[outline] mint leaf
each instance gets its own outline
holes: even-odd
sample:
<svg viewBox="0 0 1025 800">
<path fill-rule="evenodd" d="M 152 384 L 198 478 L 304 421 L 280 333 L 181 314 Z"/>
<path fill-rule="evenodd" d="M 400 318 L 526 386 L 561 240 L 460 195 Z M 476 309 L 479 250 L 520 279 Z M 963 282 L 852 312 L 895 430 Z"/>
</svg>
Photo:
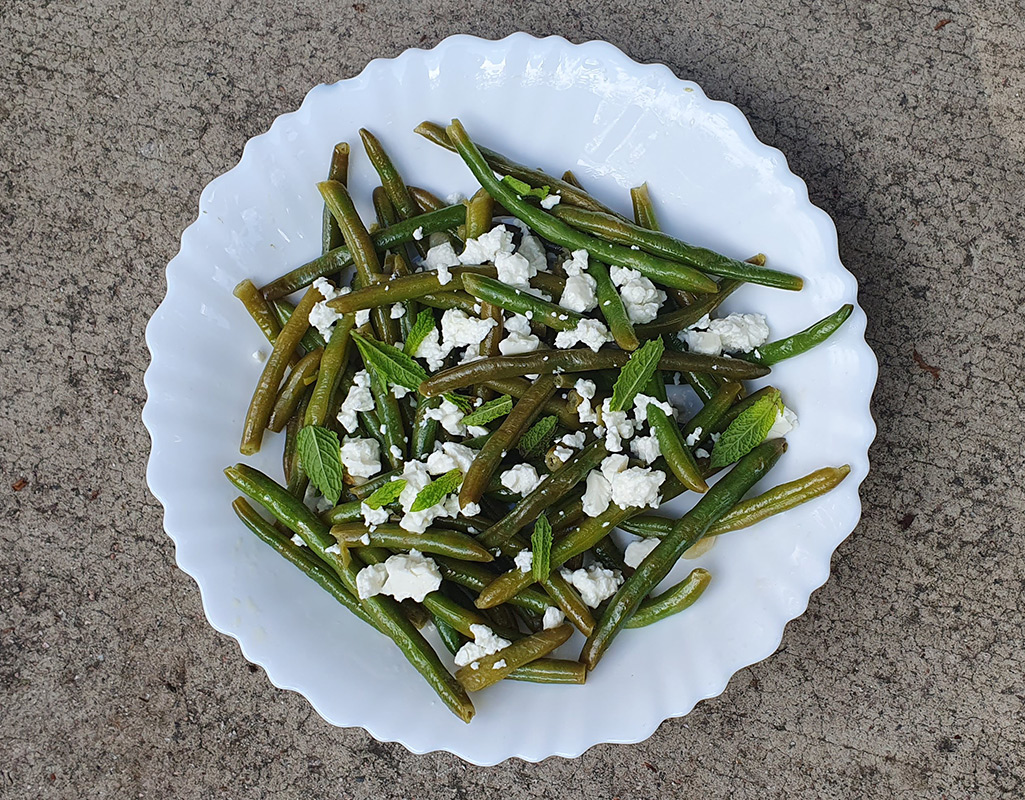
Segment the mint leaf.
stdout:
<svg viewBox="0 0 1025 800">
<path fill-rule="evenodd" d="M 397 501 L 399 496 L 408 482 L 404 479 L 397 479 L 385 484 L 377 489 L 368 497 L 363 501 L 369 507 L 376 510 L 393 503 Z"/>
<path fill-rule="evenodd" d="M 535 581 L 540 581 L 548 578 L 551 570 L 550 563 L 550 556 L 553 539 L 553 529 L 546 516 L 542 515 L 537 520 L 531 537 L 532 559 L 532 576 Z"/>
<path fill-rule="evenodd" d="M 527 430 L 521 438 L 518 447 L 521 454 L 525 457 L 529 457 L 539 455 L 548 449 L 554 438 L 558 420 L 556 416 L 546 416 L 537 421 L 531 428 Z"/>
<path fill-rule="evenodd" d="M 312 482 L 327 500 L 337 505 L 343 484 L 343 468 L 341 460 L 339 438 L 335 432 L 323 427 L 315 426 L 305 426 L 297 433 L 296 446 L 301 464 Z"/>
<path fill-rule="evenodd" d="M 518 195 L 522 197 L 534 196 L 540 199 L 544 199 L 550 194 L 550 187 L 546 185 L 538 188 L 533 188 L 527 183 L 512 176 L 507 175 L 502 178 L 502 182 Z"/>
<path fill-rule="evenodd" d="M 453 469 L 426 486 L 418 493 L 410 509 L 411 512 L 423 511 L 436 505 L 440 502 L 449 494 L 455 491 L 460 487 L 463 477 L 461 470 Z"/>
<path fill-rule="evenodd" d="M 465 414 L 472 409 L 472 402 L 471 398 L 455 393 L 444 393 L 443 398 L 448 400 L 456 406 L 459 410 Z"/>
<path fill-rule="evenodd" d="M 383 382 L 402 386 L 413 391 L 417 391 L 421 382 L 427 379 L 428 375 L 422 366 L 401 350 L 392 346 L 362 335 L 354 331 L 351 335 L 357 346 L 366 366 L 377 379 Z"/>
<path fill-rule="evenodd" d="M 781 395 L 777 390 L 758 400 L 738 415 L 730 424 L 716 443 L 713 449 L 710 462 L 712 467 L 722 467 L 737 461 L 761 443 L 765 438 L 782 409 Z"/>
<path fill-rule="evenodd" d="M 424 340 L 436 326 L 435 316 L 431 309 L 425 309 L 420 311 L 406 339 L 403 349 L 404 353 L 410 356 L 414 356 Z"/>
<path fill-rule="evenodd" d="M 664 351 L 664 346 L 661 337 L 647 342 L 640 348 L 631 354 L 629 361 L 624 365 L 614 385 L 609 409 L 614 412 L 623 411 L 631 407 L 634 398 L 648 382 L 657 369 L 659 361 Z"/>
<path fill-rule="evenodd" d="M 512 398 L 507 395 L 503 396 L 485 403 L 472 413 L 467 415 L 463 418 L 462 423 L 466 425 L 481 426 L 493 421 L 498 418 L 507 414 L 512 410 L 513 404 Z"/>
</svg>

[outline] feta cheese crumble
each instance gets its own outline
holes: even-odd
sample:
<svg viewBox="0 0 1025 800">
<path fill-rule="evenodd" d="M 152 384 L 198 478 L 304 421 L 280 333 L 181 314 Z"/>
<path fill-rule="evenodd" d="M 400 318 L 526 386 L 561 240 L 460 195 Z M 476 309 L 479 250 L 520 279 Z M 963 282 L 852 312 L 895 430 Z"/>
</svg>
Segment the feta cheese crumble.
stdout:
<svg viewBox="0 0 1025 800">
<path fill-rule="evenodd" d="M 532 570 L 533 558 L 533 553 L 529 550 L 525 549 L 518 552 L 514 559 L 515 566 L 519 568 L 521 572 L 526 573 L 530 572 Z"/>
<path fill-rule="evenodd" d="M 507 229 L 505 225 L 498 225 L 479 237 L 468 239 L 462 252 L 459 257 L 459 262 L 465 265 L 477 265 L 496 262 L 496 257 L 500 254 L 512 254 L 514 249 L 512 232 Z"/>
<path fill-rule="evenodd" d="M 565 614 L 561 609 L 555 606 L 548 606 L 543 616 L 543 629 L 548 630 L 560 626 L 565 620 Z"/>
<path fill-rule="evenodd" d="M 424 235 L 423 227 L 419 226 L 414 230 L 412 235 L 414 240 L 419 241 L 423 239 Z"/>
<path fill-rule="evenodd" d="M 796 414 L 788 408 L 784 407 L 782 411 L 778 415 L 767 435 L 766 439 L 773 439 L 782 438 L 798 427 L 798 418 Z"/>
<path fill-rule="evenodd" d="M 661 452 L 657 437 L 653 435 L 637 437 L 630 441 L 630 452 L 638 459 L 649 465 L 661 456 Z"/>
<path fill-rule="evenodd" d="M 364 502 L 361 502 L 360 511 L 366 525 L 372 530 L 378 525 L 388 522 L 390 514 L 386 508 L 373 509 Z M 367 540 L 364 544 L 369 544 L 369 536 Z"/>
<path fill-rule="evenodd" d="M 596 383 L 585 379 L 578 379 L 574 386 L 574 390 L 582 399 L 576 410 L 580 423 L 597 422 L 597 415 L 590 402 L 594 398 L 596 391 Z"/>
<path fill-rule="evenodd" d="M 637 540 L 630 543 L 627 547 L 624 554 L 624 560 L 628 567 L 637 568 L 643 561 L 658 545 L 660 540 L 656 538 L 646 538 Z"/>
<path fill-rule="evenodd" d="M 731 314 L 724 318 L 711 320 L 708 327 L 709 331 L 716 334 L 720 337 L 722 350 L 726 352 L 749 352 L 765 343 L 769 335 L 769 330 L 764 314 Z"/>
<path fill-rule="evenodd" d="M 623 581 L 622 574 L 617 570 L 613 571 L 602 567 L 597 564 L 593 564 L 585 569 L 579 569 L 572 571 L 565 569 L 560 570 L 560 574 L 578 590 L 584 603 L 594 609 L 605 600 L 614 595 Z"/>
<path fill-rule="evenodd" d="M 477 347 L 492 328 L 498 324 L 496 320 L 490 318 L 482 319 L 471 317 L 460 309 L 448 309 L 442 314 L 441 329 L 444 346 L 449 352 L 462 347 Z"/>
<path fill-rule="evenodd" d="M 463 436 L 466 432 L 466 427 L 462 422 L 464 415 L 462 411 L 453 403 L 449 399 L 444 398 L 440 406 L 436 408 L 427 409 L 424 416 L 428 419 L 438 420 L 441 424 L 445 431 L 454 436 Z"/>
<path fill-rule="evenodd" d="M 506 335 L 499 343 L 499 350 L 502 355 L 511 355 L 536 351 L 540 345 L 540 339 L 531 333 L 530 321 L 526 316 L 515 314 L 503 324 Z"/>
<path fill-rule="evenodd" d="M 561 202 L 561 196 L 555 193 L 551 193 L 540 201 L 541 207 L 547 210 L 551 209 Z"/>
<path fill-rule="evenodd" d="M 632 437 L 635 431 L 635 424 L 630 419 L 627 411 L 611 411 L 611 398 L 606 398 L 601 405 L 600 421 L 604 431 L 606 446 L 609 451 L 614 453 L 622 451 L 622 442 Z"/>
<path fill-rule="evenodd" d="M 361 370 L 355 374 L 352 384 L 340 408 L 336 418 L 348 433 L 352 433 L 358 428 L 358 420 L 356 416 L 358 412 L 374 410 L 375 404 L 370 389 L 370 376 L 366 370 Z"/>
<path fill-rule="evenodd" d="M 384 563 L 369 565 L 361 570 L 356 577 L 357 591 L 361 600 L 380 594 L 390 595 L 397 600 L 412 599 L 417 602 L 422 602 L 426 595 L 440 587 L 442 578 L 437 566 L 433 559 L 424 556 L 413 548 L 409 553 L 392 555 Z"/>
<path fill-rule="evenodd" d="M 392 305 L 390 312 L 390 319 L 399 319 L 405 316 L 406 312 L 406 308 L 404 304 L 400 303 L 395 303 L 397 304 Z"/>
<path fill-rule="evenodd" d="M 459 512 L 456 495 L 449 495 L 435 505 L 421 511 L 414 512 L 410 510 L 419 492 L 432 481 L 427 466 L 419 461 L 408 461 L 404 466 L 400 478 L 407 482 L 397 500 L 404 513 L 399 522 L 400 527 L 412 533 L 423 533 L 437 517 L 457 517 Z"/>
<path fill-rule="evenodd" d="M 454 658 L 456 666 L 465 666 L 484 657 L 498 652 L 510 646 L 511 642 L 497 635 L 487 626 L 472 623 L 470 630 L 474 637 L 472 642 L 465 643 L 456 653 Z"/>
<path fill-rule="evenodd" d="M 502 485 L 512 492 L 525 496 L 534 490 L 542 480 L 539 476 L 535 467 L 531 464 L 523 463 L 514 466 L 502 474 L 500 480 Z"/>
<path fill-rule="evenodd" d="M 583 343 L 595 352 L 599 351 L 603 344 L 612 341 L 612 337 L 604 324 L 597 320 L 586 318 L 580 321 L 574 329 L 567 331 L 559 331 L 556 336 L 555 343 L 556 348 L 563 349 L 568 349 L 579 343 Z"/>
<path fill-rule="evenodd" d="M 517 253 L 507 253 L 501 252 L 494 257 L 494 264 L 498 271 L 498 280 L 504 284 L 524 290 L 530 290 L 529 278 L 536 276 L 537 272 L 526 257 Z"/>
<path fill-rule="evenodd" d="M 458 469 L 465 474 L 476 455 L 478 451 L 464 445 L 453 442 L 435 442 L 436 449 L 427 458 L 426 462 L 427 468 L 431 475 L 442 475 L 454 469 Z"/>
<path fill-rule="evenodd" d="M 618 287 L 624 306 L 631 321 L 636 324 L 648 323 L 655 319 L 659 309 L 667 297 L 665 292 L 656 288 L 653 282 L 636 270 L 612 265 L 610 269 L 610 276 L 614 285 Z"/>
<path fill-rule="evenodd" d="M 597 307 L 596 282 L 594 278 L 586 272 L 588 268 L 588 254 L 586 250 L 580 249 L 572 252 L 572 258 L 562 265 L 567 277 L 565 288 L 558 304 L 575 312 L 587 312 Z"/>
<path fill-rule="evenodd" d="M 378 440 L 365 438 L 346 438 L 341 445 L 341 460 L 344 468 L 350 476 L 367 478 L 377 474 L 381 471 L 380 456 L 380 446 Z"/>
<path fill-rule="evenodd" d="M 444 286 L 450 282 L 452 278 L 449 268 L 460 264 L 459 259 L 456 255 L 451 243 L 447 240 L 439 244 L 432 246 L 428 251 L 424 261 L 426 269 L 436 271 L 439 283 Z"/>
</svg>

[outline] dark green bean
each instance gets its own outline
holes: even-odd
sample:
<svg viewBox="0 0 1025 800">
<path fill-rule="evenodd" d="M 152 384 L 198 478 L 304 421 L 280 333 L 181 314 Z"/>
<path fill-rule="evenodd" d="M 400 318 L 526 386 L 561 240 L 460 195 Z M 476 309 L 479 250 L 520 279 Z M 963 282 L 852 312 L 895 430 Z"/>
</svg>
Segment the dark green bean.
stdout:
<svg viewBox="0 0 1025 800">
<path fill-rule="evenodd" d="M 583 685 L 586 681 L 586 668 L 580 662 L 563 659 L 540 658 L 516 669 L 508 675 L 506 679 L 548 684 L 572 684 Z"/>
<path fill-rule="evenodd" d="M 742 458 L 737 465 L 706 492 L 694 507 L 677 522 L 671 532 L 625 581 L 610 602 L 595 629 L 585 642 L 580 659 L 590 669 L 594 669 L 603 654 L 624 625 L 634 614 L 642 601 L 666 576 L 675 565 L 683 553 L 703 537 L 709 527 L 733 507 L 748 490 L 769 471 L 786 449 L 786 440 L 776 439 L 761 444 Z"/>
<path fill-rule="evenodd" d="M 701 595 L 707 587 L 711 576 L 706 570 L 697 567 L 685 579 L 656 597 L 648 597 L 642 601 L 634 614 L 625 624 L 625 628 L 637 628 L 646 626 L 680 612 L 692 605 Z"/>
<path fill-rule="evenodd" d="M 351 332 L 355 323 L 355 315 L 345 315 L 333 327 L 330 338 L 323 352 L 316 384 L 306 413 L 305 424 L 322 426 L 328 418 L 328 413 L 333 405 L 342 374 L 349 360 L 351 337 Z"/>
<path fill-rule="evenodd" d="M 431 614 L 431 619 L 436 628 L 444 646 L 448 649 L 451 654 L 455 655 L 461 647 L 464 641 L 464 637 L 455 628 L 450 625 L 441 617 L 435 614 Z"/>
<path fill-rule="evenodd" d="M 540 582 L 545 590 L 559 608 L 564 612 L 566 619 L 585 635 L 589 635 L 594 628 L 595 622 L 593 615 L 574 588 L 556 571 L 552 571 L 547 578 Z"/>
<path fill-rule="evenodd" d="M 428 213 L 446 207 L 446 203 L 432 193 L 425 189 L 414 186 L 407 186 L 409 192 L 416 204 L 423 212 Z"/>
<path fill-rule="evenodd" d="M 493 560 L 493 556 L 471 537 L 455 531 L 428 528 L 422 533 L 411 533 L 394 524 L 380 524 L 369 531 L 364 524 L 355 522 L 336 525 L 332 527 L 331 534 L 351 547 L 359 547 L 365 536 L 370 538 L 368 546 L 407 550 L 415 549 L 421 552 L 443 555 L 465 561 L 488 562 Z"/>
<path fill-rule="evenodd" d="M 466 219 L 466 239 L 477 238 L 491 230 L 494 211 L 494 199 L 482 188 L 476 192 L 469 202 Z"/>
<path fill-rule="evenodd" d="M 837 311 L 799 332 L 783 339 L 764 344 L 751 353 L 743 356 L 766 366 L 771 366 L 781 361 L 806 352 L 827 339 L 849 318 L 853 311 L 853 304 L 846 304 Z"/>
<path fill-rule="evenodd" d="M 378 430 L 382 437 L 382 451 L 392 469 L 399 469 L 406 460 L 407 440 L 402 415 L 398 401 L 384 381 L 372 378 L 370 388 L 380 422 Z"/>
<path fill-rule="evenodd" d="M 613 539 L 611 535 L 607 535 L 592 548 L 595 557 L 607 568 L 624 572 L 628 571 L 629 568 L 625 563 L 623 555 L 618 546 Z"/>
<path fill-rule="evenodd" d="M 463 288 L 470 294 L 482 301 L 496 305 L 506 310 L 527 316 L 532 321 L 558 331 L 566 331 L 573 330 L 583 318 L 581 315 L 515 287 L 503 283 L 496 279 L 477 274 L 466 274 L 462 276 Z"/>
<path fill-rule="evenodd" d="M 548 398 L 543 407 L 544 413 L 556 416 L 563 427 L 573 431 L 579 430 L 581 426 L 576 412 L 570 408 L 566 401 L 556 398 Z M 510 377 L 482 381 L 483 385 L 501 394 L 507 394 L 515 398 L 522 398 L 531 387 L 531 383 L 523 378 L 510 376 Z"/>
<path fill-rule="evenodd" d="M 698 322 L 703 317 L 718 308 L 720 304 L 744 283 L 734 280 L 724 280 L 719 285 L 719 292 L 713 295 L 704 295 L 694 300 L 691 304 L 659 316 L 650 323 L 639 325 L 635 328 L 638 337 L 645 340 L 665 336 L 674 335 Z"/>
<path fill-rule="evenodd" d="M 308 387 L 318 378 L 321 361 L 324 351 L 318 348 L 305 355 L 294 367 L 279 392 L 267 424 L 267 429 L 276 432 L 280 432 L 295 412 Z"/>
<path fill-rule="evenodd" d="M 300 341 L 301 347 L 307 352 L 320 348 L 326 347 L 326 341 L 316 328 L 310 326 L 303 335 Z M 295 312 L 295 307 L 285 300 L 276 300 L 271 303 L 271 307 L 283 327 Z M 322 297 L 318 292 L 316 298 L 318 302 Z"/>
<path fill-rule="evenodd" d="M 708 490 L 708 485 L 702 476 L 701 472 L 684 440 L 679 427 L 675 421 L 654 403 L 649 403 L 646 408 L 646 417 L 651 429 L 657 438 L 662 455 L 671 470 L 686 488 L 702 494 Z"/>
<path fill-rule="evenodd" d="M 625 351 L 634 351 L 639 345 L 638 336 L 625 308 L 620 295 L 611 279 L 608 267 L 600 261 L 590 259 L 588 272 L 596 281 L 596 297 L 598 301 L 598 309 L 605 319 L 616 344 Z"/>
<path fill-rule="evenodd" d="M 716 390 L 713 396 L 706 400 L 702 408 L 684 425 L 682 433 L 685 440 L 696 433 L 700 438 L 695 442 L 695 446 L 716 429 L 722 417 L 736 401 L 743 388 L 741 384 L 734 382 L 726 382 Z"/>
<path fill-rule="evenodd" d="M 469 562 L 437 556 L 435 560 L 445 580 L 452 582 L 478 593 L 498 576 L 488 568 L 476 562 Z M 532 588 L 527 588 L 505 601 L 511 605 L 525 609 L 536 615 L 542 615 L 552 604 L 546 595 Z"/>
<path fill-rule="evenodd" d="M 343 184 L 347 184 L 350 149 L 348 143 L 340 142 L 334 147 L 327 177 L 329 181 L 336 181 Z M 322 234 L 322 252 L 326 253 L 344 244 L 344 239 L 336 221 L 326 205 L 323 211 Z"/>
<path fill-rule="evenodd" d="M 281 325 L 269 304 L 251 280 L 245 279 L 234 288 L 233 293 L 242 303 L 270 343 L 274 342 L 281 329 Z"/>
<path fill-rule="evenodd" d="M 296 439 L 298 431 L 302 428 L 306 410 L 312 395 L 312 388 L 308 387 L 303 395 L 296 411 L 288 421 L 285 428 L 285 438 L 282 457 L 283 473 L 287 485 L 291 482 L 293 469 L 298 460 L 296 453 Z"/>
</svg>

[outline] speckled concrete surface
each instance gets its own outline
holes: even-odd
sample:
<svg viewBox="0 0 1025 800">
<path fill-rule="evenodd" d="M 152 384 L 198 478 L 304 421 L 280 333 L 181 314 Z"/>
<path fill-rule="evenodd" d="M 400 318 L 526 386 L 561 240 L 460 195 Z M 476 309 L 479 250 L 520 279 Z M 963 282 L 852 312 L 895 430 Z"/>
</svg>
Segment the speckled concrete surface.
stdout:
<svg viewBox="0 0 1025 800">
<path fill-rule="evenodd" d="M 478 2 L 240 3 L 218 0 L 175 3 L 0 1 L 0 466 L 0 798 L 439 798 L 528 797 L 941 798 L 1020 797 L 1025 793 L 1023 718 L 1022 367 L 1020 336 L 1024 41 L 1021 3 L 784 2 L 593 2 L 580 12 L 559 3 L 529 3 L 521 12 Z M 442 753 L 419 757 L 354 730 L 332 730 L 296 695 L 278 691 L 204 620 L 195 585 L 174 567 L 173 549 L 143 478 L 149 443 L 142 423 L 145 323 L 164 293 L 163 268 L 195 213 L 200 187 L 236 162 L 245 141 L 298 103 L 311 85 L 355 74 L 366 61 L 462 31 L 497 37 L 516 30 L 610 40 L 638 60 L 660 60 L 746 112 L 760 138 L 783 150 L 817 202 L 837 220 L 843 261 L 858 276 L 881 371 L 874 409 L 880 425 L 861 525 L 834 557 L 834 575 L 786 634 L 777 655 L 735 676 L 725 693 L 636 746 L 598 746 L 577 760 L 477 768 Z"/>
</svg>

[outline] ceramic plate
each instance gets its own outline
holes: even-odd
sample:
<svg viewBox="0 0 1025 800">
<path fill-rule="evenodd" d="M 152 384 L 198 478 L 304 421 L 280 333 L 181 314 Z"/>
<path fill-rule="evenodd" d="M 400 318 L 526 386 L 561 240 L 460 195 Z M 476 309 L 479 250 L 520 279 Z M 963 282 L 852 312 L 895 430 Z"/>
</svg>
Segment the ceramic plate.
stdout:
<svg viewBox="0 0 1025 800">
<path fill-rule="evenodd" d="M 773 653 L 787 622 L 804 612 L 811 592 L 828 578 L 831 554 L 860 519 L 859 485 L 868 471 L 867 451 L 876 431 L 868 408 L 878 366 L 864 339 L 865 317 L 860 308 L 828 345 L 774 368 L 772 379 L 801 420 L 770 483 L 793 479 L 823 465 L 849 463 L 853 474 L 830 495 L 745 531 L 725 536 L 697 562 L 685 562 L 671 579 L 700 564 L 714 575 L 709 590 L 690 611 L 652 627 L 624 632 L 582 688 L 507 682 L 474 696 L 478 716 L 468 726 L 451 715 L 390 642 L 351 616 L 318 587 L 245 530 L 230 510 L 235 493 L 220 471 L 238 460 L 239 429 L 261 365 L 252 355 L 267 345 L 230 290 L 244 277 L 259 284 L 319 254 L 322 204 L 314 184 L 325 176 L 332 146 L 342 139 L 354 144 L 350 182 L 366 219 L 373 218 L 368 198 L 377 181 L 358 144 L 357 130 L 364 125 L 380 137 L 409 181 L 442 195 L 476 189 L 460 160 L 411 133 L 417 122 L 459 117 L 477 141 L 556 174 L 568 168 L 603 201 L 627 213 L 630 187 L 647 180 L 665 230 L 741 259 L 763 251 L 772 266 L 804 276 L 806 287 L 800 294 L 747 286 L 728 299 L 725 309 L 765 312 L 775 337 L 796 331 L 856 298 L 856 279 L 839 263 L 835 225 L 809 199 L 804 182 L 790 172 L 782 153 L 759 142 L 737 107 L 708 99 L 696 84 L 679 79 L 664 65 L 638 65 L 610 44 L 515 35 L 498 42 L 454 35 L 430 51 L 410 50 L 393 59 L 373 61 L 355 78 L 313 88 L 297 111 L 275 119 L 268 132 L 248 141 L 239 164 L 204 188 L 198 219 L 183 233 L 180 252 L 167 267 L 168 292 L 146 329 L 152 362 L 146 374 L 148 398 L 143 417 L 153 441 L 147 481 L 165 508 L 164 527 L 175 543 L 178 565 L 196 580 L 210 624 L 238 641 L 246 658 L 262 666 L 276 686 L 300 692 L 327 721 L 340 726 L 361 726 L 379 740 L 400 742 L 414 752 L 447 750 L 477 764 L 579 754 L 596 743 L 643 741 L 666 718 L 687 714 L 699 700 L 718 695 L 736 671 Z M 272 434 L 251 464 L 280 479 L 281 438 Z M 562 651 L 574 658 L 578 640 Z"/>
</svg>

